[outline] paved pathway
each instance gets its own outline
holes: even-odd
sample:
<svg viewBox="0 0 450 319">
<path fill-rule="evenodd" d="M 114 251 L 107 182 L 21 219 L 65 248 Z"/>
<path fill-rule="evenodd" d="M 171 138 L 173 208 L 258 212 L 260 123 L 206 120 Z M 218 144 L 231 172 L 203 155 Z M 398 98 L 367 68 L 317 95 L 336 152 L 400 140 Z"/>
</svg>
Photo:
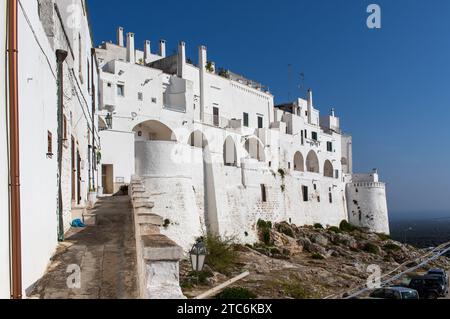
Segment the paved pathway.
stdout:
<svg viewBox="0 0 450 319">
<path fill-rule="evenodd" d="M 34 298 L 53 299 L 133 299 L 137 297 L 136 260 L 134 231 L 133 227 L 130 201 L 128 196 L 105 198 L 99 201 L 92 213 L 97 214 L 96 226 L 89 226 L 83 229 L 71 230 L 53 258 L 47 273 L 36 285 L 30 296 Z M 68 289 L 67 280 L 70 275 L 67 271 L 69 265 L 78 265 L 81 269 L 81 289 Z"/>
</svg>

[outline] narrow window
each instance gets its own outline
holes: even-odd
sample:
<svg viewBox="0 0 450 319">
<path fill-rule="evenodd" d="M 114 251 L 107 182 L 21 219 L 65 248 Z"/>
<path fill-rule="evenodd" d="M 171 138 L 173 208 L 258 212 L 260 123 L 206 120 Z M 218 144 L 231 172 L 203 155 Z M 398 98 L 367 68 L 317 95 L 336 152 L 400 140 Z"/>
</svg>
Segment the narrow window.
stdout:
<svg viewBox="0 0 450 319">
<path fill-rule="evenodd" d="M 247 113 L 243 113 L 243 126 L 245 127 L 249 127 L 249 114 Z"/>
<path fill-rule="evenodd" d="M 152 98 L 152 103 L 156 104 L 157 102 L 157 98 Z"/>
<path fill-rule="evenodd" d="M 47 155 L 48 157 L 52 157 L 53 155 L 52 137 L 52 134 L 49 130 L 48 132 L 47 141 L 48 142 L 47 149 Z"/>
<path fill-rule="evenodd" d="M 306 129 L 304 132 L 305 139 L 308 139 L 308 134 Z"/>
<path fill-rule="evenodd" d="M 338 179 L 339 179 L 340 175 L 339 170 L 335 170 L 335 178 Z"/>
<path fill-rule="evenodd" d="M 117 87 L 117 95 L 121 97 L 124 97 L 125 95 L 125 90 L 124 85 L 120 84 L 118 84 Z"/>
<path fill-rule="evenodd" d="M 331 192 L 329 194 L 329 201 L 331 205 L 333 202 L 333 196 Z"/>
<path fill-rule="evenodd" d="M 214 126 L 219 126 L 220 123 L 219 118 L 219 108 L 217 107 L 213 107 L 213 122 Z"/>
<path fill-rule="evenodd" d="M 261 192 L 262 202 L 267 202 L 267 193 L 266 186 L 263 184 L 261 184 Z"/>
<path fill-rule="evenodd" d="M 144 93 L 140 92 L 138 94 L 138 99 L 139 101 L 143 101 L 143 94 Z"/>
<path fill-rule="evenodd" d="M 67 118 L 64 114 L 63 116 L 63 141 L 67 141 L 67 133 L 68 129 L 67 128 Z"/>
<path fill-rule="evenodd" d="M 263 124 L 263 117 L 259 116 L 258 117 L 258 129 L 262 129 L 264 125 Z"/>
<path fill-rule="evenodd" d="M 304 145 L 305 132 L 303 131 L 301 131 L 301 144 Z"/>
<path fill-rule="evenodd" d="M 329 152 L 333 152 L 333 146 L 332 142 L 327 142 L 327 151 Z"/>
<path fill-rule="evenodd" d="M 312 132 L 312 138 L 314 141 L 318 141 L 318 136 L 317 132 Z"/>
<path fill-rule="evenodd" d="M 314 184 L 314 190 L 317 190 L 317 186 L 318 185 Z"/>
<path fill-rule="evenodd" d="M 302 190 L 303 200 L 304 202 L 308 202 L 309 201 L 309 197 L 308 188 L 307 186 L 302 186 Z"/>
<path fill-rule="evenodd" d="M 288 169 L 291 170 L 291 162 L 288 162 Z"/>
<path fill-rule="evenodd" d="M 83 76 L 82 71 L 83 73 L 82 66 L 82 41 L 81 34 L 79 34 L 78 48 L 78 58 L 79 68 L 78 73 L 79 71 L 79 77 L 82 83 L 84 82 L 83 80 Z"/>
<path fill-rule="evenodd" d="M 272 167 L 272 163 L 273 162 L 269 161 L 269 167 Z"/>
</svg>

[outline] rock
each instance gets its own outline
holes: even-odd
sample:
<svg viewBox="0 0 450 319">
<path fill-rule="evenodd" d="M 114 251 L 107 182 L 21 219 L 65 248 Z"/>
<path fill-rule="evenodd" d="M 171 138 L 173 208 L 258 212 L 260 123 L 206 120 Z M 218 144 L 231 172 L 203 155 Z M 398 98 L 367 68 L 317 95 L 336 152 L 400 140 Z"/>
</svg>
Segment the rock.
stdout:
<svg viewBox="0 0 450 319">
<path fill-rule="evenodd" d="M 334 244 L 338 245 L 342 245 L 353 249 L 357 249 L 358 248 L 358 244 L 356 240 L 351 236 L 347 234 L 333 234 L 331 240 Z"/>
<path fill-rule="evenodd" d="M 319 245 L 324 247 L 328 245 L 328 239 L 324 236 L 320 234 L 313 234 L 311 237 L 312 242 Z"/>
</svg>

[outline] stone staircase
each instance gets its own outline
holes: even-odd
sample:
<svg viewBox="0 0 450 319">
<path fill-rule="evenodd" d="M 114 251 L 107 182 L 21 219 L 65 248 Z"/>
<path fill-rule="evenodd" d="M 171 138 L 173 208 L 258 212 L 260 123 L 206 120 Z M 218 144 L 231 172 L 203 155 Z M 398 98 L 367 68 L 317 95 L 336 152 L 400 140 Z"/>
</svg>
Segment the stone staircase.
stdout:
<svg viewBox="0 0 450 319">
<path fill-rule="evenodd" d="M 154 205 L 146 191 L 143 181 L 138 177 L 133 177 L 129 189 L 129 193 L 133 208 L 133 214 L 135 227 L 136 247 L 139 289 L 140 297 L 144 299 L 184 299 L 186 298 L 182 293 L 179 281 L 179 262 L 184 256 L 183 249 L 167 237 L 161 234 L 160 230 L 164 223 L 164 219 L 153 211 Z"/>
</svg>

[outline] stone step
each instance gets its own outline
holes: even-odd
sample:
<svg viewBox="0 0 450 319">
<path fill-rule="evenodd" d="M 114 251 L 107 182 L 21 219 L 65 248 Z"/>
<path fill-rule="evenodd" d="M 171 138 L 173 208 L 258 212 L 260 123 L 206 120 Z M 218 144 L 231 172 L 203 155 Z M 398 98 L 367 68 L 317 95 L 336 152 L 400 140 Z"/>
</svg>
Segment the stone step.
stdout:
<svg viewBox="0 0 450 319">
<path fill-rule="evenodd" d="M 143 256 L 146 261 L 177 261 L 181 260 L 184 256 L 183 249 L 174 242 L 167 237 L 163 235 L 149 235 L 145 236 L 141 236 L 143 251 Z"/>
<path fill-rule="evenodd" d="M 143 224 L 139 224 L 140 234 L 141 236 L 158 235 L 160 234 L 160 227 L 155 225 L 145 223 Z"/>
<path fill-rule="evenodd" d="M 155 205 L 153 201 L 148 200 L 146 201 L 137 201 L 133 203 L 133 207 L 135 210 L 141 208 L 153 209 Z"/>
<path fill-rule="evenodd" d="M 139 224 L 149 224 L 159 226 L 163 226 L 164 222 L 164 220 L 162 217 L 155 214 L 140 214 L 138 215 L 137 216 L 137 220 Z"/>
</svg>

